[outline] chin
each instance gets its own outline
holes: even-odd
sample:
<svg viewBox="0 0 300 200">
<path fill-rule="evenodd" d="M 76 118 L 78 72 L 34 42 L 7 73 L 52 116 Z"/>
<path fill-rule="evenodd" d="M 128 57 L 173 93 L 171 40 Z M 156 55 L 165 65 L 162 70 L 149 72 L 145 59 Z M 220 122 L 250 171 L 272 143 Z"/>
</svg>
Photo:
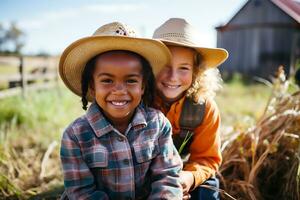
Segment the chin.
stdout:
<svg viewBox="0 0 300 200">
<path fill-rule="evenodd" d="M 166 99 L 171 99 L 169 100 L 176 99 L 181 95 L 164 95 Z"/>
</svg>

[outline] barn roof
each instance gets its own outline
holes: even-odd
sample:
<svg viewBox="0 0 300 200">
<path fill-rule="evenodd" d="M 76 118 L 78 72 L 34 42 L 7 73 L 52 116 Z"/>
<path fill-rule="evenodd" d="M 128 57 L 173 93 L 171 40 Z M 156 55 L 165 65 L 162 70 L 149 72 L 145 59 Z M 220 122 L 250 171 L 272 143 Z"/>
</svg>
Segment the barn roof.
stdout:
<svg viewBox="0 0 300 200">
<path fill-rule="evenodd" d="M 300 25 L 300 0 L 269 0 L 282 10 L 288 15 L 298 22 Z M 222 25 L 218 27 L 216 27 L 217 29 L 228 26 L 231 22 L 246 6 L 250 1 L 248 0 L 234 16 L 224 25 Z"/>
<path fill-rule="evenodd" d="M 300 1 L 298 0 L 271 0 L 271 1 L 286 13 L 294 19 L 299 23 L 300 23 Z"/>
</svg>

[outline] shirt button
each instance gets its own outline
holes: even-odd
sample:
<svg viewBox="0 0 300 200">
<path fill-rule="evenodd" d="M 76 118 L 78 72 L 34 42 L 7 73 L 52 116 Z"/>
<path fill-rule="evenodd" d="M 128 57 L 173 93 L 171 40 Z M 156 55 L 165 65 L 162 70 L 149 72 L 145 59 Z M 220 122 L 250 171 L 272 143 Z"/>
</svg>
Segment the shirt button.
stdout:
<svg viewBox="0 0 300 200">
<path fill-rule="evenodd" d="M 118 141 L 123 142 L 124 140 L 124 138 L 122 137 L 118 137 Z"/>
<path fill-rule="evenodd" d="M 124 159 L 123 162 L 125 165 L 129 165 L 129 159 Z"/>
</svg>

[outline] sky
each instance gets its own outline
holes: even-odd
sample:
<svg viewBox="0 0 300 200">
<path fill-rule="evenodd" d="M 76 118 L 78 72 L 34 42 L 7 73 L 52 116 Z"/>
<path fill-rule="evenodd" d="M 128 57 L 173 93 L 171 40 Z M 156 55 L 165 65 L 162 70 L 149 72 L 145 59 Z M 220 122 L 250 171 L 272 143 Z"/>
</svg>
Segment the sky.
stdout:
<svg viewBox="0 0 300 200">
<path fill-rule="evenodd" d="M 175 17 L 184 18 L 198 30 L 201 43 L 200 45 L 207 47 L 216 47 L 216 32 L 215 27 L 226 24 L 246 2 L 248 0 L 0 0 L 0 22 L 5 28 L 12 22 L 16 22 L 18 27 L 25 33 L 24 41 L 25 45 L 21 52 L 28 54 L 36 54 L 42 52 L 54 55 L 58 55 L 71 43 L 80 38 L 92 35 L 95 30 L 106 23 L 117 21 L 127 24 L 137 30 L 138 34 L 143 37 L 151 38 L 154 30 L 170 18 Z"/>
</svg>

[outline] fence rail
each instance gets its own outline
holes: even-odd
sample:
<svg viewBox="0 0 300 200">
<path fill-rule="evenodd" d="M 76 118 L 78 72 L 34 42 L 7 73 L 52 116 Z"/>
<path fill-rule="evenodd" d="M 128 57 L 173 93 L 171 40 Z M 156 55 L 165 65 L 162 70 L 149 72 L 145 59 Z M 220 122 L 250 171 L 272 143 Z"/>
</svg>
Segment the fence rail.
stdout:
<svg viewBox="0 0 300 200">
<path fill-rule="evenodd" d="M 58 85 L 58 57 L 26 57 L 4 56 L 0 56 L 0 99 L 7 98 L 5 97 L 21 94 L 24 96 L 26 96 L 27 91 L 45 89 Z"/>
</svg>

